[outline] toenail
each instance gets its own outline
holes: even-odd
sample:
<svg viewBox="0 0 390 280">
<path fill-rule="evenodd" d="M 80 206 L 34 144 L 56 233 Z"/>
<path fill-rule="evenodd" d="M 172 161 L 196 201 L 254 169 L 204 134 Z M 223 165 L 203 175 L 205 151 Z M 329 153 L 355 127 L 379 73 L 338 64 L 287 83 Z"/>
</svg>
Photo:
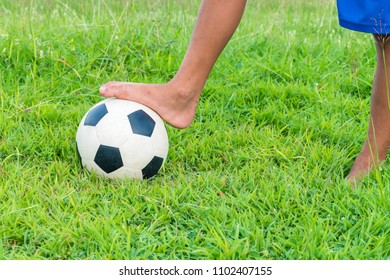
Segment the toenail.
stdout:
<svg viewBox="0 0 390 280">
<path fill-rule="evenodd" d="M 104 93 L 107 89 L 107 87 L 106 86 L 102 86 L 99 91 L 101 92 L 99 93 Z"/>
</svg>

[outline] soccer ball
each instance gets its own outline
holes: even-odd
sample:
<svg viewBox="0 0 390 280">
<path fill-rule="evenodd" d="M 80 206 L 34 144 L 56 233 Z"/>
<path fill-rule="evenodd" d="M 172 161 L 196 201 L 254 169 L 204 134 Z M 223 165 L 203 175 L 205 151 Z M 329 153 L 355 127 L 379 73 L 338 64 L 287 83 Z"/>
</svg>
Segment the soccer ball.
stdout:
<svg viewBox="0 0 390 280">
<path fill-rule="evenodd" d="M 82 166 L 99 176 L 103 176 L 109 178 L 125 178 L 148 179 L 157 174 L 164 162 L 167 156 L 169 145 L 167 133 L 164 123 L 157 113 L 142 104 L 130 101 L 110 98 L 96 104 L 87 112 L 80 122 L 76 135 L 76 146 L 80 161 Z"/>
</svg>

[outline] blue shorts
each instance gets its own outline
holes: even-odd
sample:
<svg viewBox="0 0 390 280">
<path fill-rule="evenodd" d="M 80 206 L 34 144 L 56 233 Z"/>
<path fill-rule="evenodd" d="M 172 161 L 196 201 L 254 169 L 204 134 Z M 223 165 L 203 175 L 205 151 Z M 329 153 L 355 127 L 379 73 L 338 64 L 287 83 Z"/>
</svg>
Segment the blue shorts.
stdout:
<svg viewBox="0 0 390 280">
<path fill-rule="evenodd" d="M 376 34 L 390 34 L 390 0 L 337 0 L 337 6 L 339 18 L 339 22 L 341 26 L 352 30 L 369 33 Z"/>
</svg>

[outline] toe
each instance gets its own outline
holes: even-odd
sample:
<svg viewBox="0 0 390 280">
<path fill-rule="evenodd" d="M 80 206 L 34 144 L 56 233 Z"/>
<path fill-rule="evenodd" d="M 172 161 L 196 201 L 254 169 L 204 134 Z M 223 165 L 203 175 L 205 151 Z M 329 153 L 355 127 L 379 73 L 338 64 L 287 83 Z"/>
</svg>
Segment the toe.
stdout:
<svg viewBox="0 0 390 280">
<path fill-rule="evenodd" d="M 114 97 L 116 93 L 115 86 L 117 82 L 109 82 L 105 84 L 104 84 L 100 87 L 99 92 L 102 96 L 109 97 Z"/>
<path fill-rule="evenodd" d="M 104 85 L 100 87 L 99 92 L 101 95 L 106 96 L 107 90 L 107 86 Z"/>
</svg>

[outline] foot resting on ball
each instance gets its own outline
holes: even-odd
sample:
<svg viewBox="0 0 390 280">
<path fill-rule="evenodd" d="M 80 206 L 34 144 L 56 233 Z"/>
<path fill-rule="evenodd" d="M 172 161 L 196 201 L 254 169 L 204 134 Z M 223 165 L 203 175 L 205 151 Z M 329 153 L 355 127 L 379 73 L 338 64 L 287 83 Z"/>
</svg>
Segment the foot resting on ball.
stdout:
<svg viewBox="0 0 390 280">
<path fill-rule="evenodd" d="M 124 99 L 137 102 L 147 106 L 152 109 L 157 113 L 169 124 L 177 128 L 186 128 L 191 124 L 194 118 L 199 99 L 200 91 L 182 89 L 176 86 L 171 82 L 164 84 L 144 84 L 140 83 L 118 82 L 113 81 L 102 85 L 99 91 L 101 95 L 108 98 L 113 97 L 120 99 Z"/>
</svg>

